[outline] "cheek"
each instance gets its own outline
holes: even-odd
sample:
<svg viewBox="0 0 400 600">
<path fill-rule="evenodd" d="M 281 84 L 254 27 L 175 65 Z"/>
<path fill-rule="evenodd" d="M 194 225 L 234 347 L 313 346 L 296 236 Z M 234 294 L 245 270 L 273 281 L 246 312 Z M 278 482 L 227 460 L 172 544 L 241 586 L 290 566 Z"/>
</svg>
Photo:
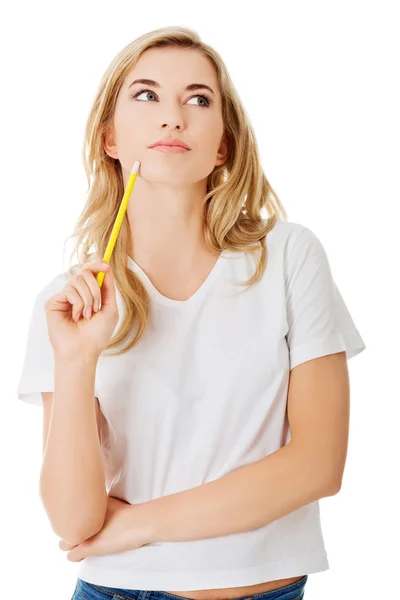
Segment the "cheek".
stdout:
<svg viewBox="0 0 400 600">
<path fill-rule="evenodd" d="M 136 116 L 122 122 L 121 118 L 116 124 L 116 142 L 118 154 L 118 157 L 122 165 L 127 171 L 131 170 L 134 160 L 138 160 L 142 161 L 148 151 L 147 146 L 150 142 L 146 137 L 145 126 L 144 128 L 143 119 L 138 119 Z"/>
<path fill-rule="evenodd" d="M 114 118 L 115 129 L 117 133 L 117 138 L 121 143 L 121 144 L 127 140 L 133 141 L 133 135 L 135 131 L 139 132 L 142 131 L 144 136 L 146 123 L 140 110 L 132 110 L 132 108 L 128 106 L 123 107 L 120 107 Z"/>
<path fill-rule="evenodd" d="M 224 127 L 222 121 L 218 118 L 214 118 L 204 123 L 198 133 L 197 138 L 199 141 L 199 145 L 205 149 L 215 157 L 220 147 L 221 142 L 223 135 Z"/>
<path fill-rule="evenodd" d="M 132 118 L 119 126 L 118 133 L 118 144 L 125 149 L 128 148 L 137 147 L 141 144 L 146 146 L 145 134 L 143 120 L 137 118 Z"/>
</svg>

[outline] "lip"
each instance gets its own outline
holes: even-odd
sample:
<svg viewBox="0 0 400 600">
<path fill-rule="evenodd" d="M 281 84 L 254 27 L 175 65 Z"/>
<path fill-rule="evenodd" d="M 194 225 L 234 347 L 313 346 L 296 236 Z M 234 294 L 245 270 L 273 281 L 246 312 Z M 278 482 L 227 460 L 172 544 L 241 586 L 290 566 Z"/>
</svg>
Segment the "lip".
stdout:
<svg viewBox="0 0 400 600">
<path fill-rule="evenodd" d="M 182 140 L 169 138 L 165 138 L 157 141 L 153 144 L 148 147 L 152 149 L 158 147 L 178 147 L 183 148 L 190 151 L 190 147 L 184 142 Z"/>
<path fill-rule="evenodd" d="M 152 150 L 160 151 L 166 153 L 185 153 L 189 151 L 188 149 L 181 146 L 173 145 L 174 146 L 168 145 L 157 145 L 150 148 Z"/>
</svg>

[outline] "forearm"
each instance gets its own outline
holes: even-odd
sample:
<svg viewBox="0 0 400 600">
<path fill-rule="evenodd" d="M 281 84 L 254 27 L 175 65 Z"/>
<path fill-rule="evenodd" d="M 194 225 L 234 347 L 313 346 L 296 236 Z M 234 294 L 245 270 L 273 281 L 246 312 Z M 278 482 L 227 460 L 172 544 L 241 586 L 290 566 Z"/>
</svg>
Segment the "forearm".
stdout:
<svg viewBox="0 0 400 600">
<path fill-rule="evenodd" d="M 40 476 L 40 495 L 53 529 L 60 537 L 72 543 L 78 543 L 96 533 L 102 527 L 107 505 L 107 494 L 105 484 L 105 473 L 97 426 L 94 386 L 97 361 L 84 360 L 79 357 L 76 361 L 55 360 L 55 382 L 50 423 Z"/>
<path fill-rule="evenodd" d="M 235 533 L 249 531 L 266 525 L 318 499 L 335 493 L 331 484 L 325 480 L 323 473 L 319 472 L 317 461 L 297 451 L 296 447 L 290 443 L 260 460 L 242 467 L 218 479 L 185 491 L 157 498 L 142 505 L 142 515 L 149 533 L 149 543 L 155 541 L 186 541 L 223 536 Z"/>
</svg>

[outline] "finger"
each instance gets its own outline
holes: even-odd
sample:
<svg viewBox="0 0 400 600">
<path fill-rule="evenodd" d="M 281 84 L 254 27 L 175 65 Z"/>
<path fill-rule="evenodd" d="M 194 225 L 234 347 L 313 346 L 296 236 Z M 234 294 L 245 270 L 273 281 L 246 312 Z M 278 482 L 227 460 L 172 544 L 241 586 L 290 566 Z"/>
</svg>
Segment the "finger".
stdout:
<svg viewBox="0 0 400 600">
<path fill-rule="evenodd" d="M 91 306 L 93 312 L 97 312 L 101 306 L 102 302 L 102 297 L 101 290 L 98 284 L 96 279 L 95 274 L 88 269 L 82 269 L 80 272 L 80 276 L 84 279 L 89 289 L 91 295 L 92 301 L 90 306 Z"/>
<path fill-rule="evenodd" d="M 90 554 L 91 554 L 88 550 L 90 546 L 91 545 L 86 542 L 88 541 L 85 541 L 75 547 L 67 553 L 67 559 L 73 562 L 78 562 Z"/>
<path fill-rule="evenodd" d="M 72 317 L 76 322 L 86 306 L 93 306 L 93 295 L 91 289 L 86 281 L 86 272 L 90 272 L 96 274 L 102 270 L 107 273 L 111 268 L 108 264 L 100 259 L 86 262 L 81 269 L 76 265 L 69 270 L 73 274 L 61 291 L 47 300 L 45 304 L 45 310 L 70 311 L 72 306 Z M 95 290 L 100 289 L 96 282 L 97 288 Z M 79 271 L 76 270 L 78 267 Z"/>
<path fill-rule="evenodd" d="M 69 552 L 68 552 L 66 556 L 69 561 L 74 562 L 79 562 L 83 559 L 78 551 L 74 549 Z"/>
<path fill-rule="evenodd" d="M 83 300 L 81 296 L 74 286 L 70 285 L 65 289 L 67 299 L 71 303 L 72 307 L 72 317 L 74 321 L 78 321 L 79 318 L 84 306 Z"/>
<path fill-rule="evenodd" d="M 68 550 L 70 550 L 78 546 L 67 542 L 66 540 L 60 539 L 59 544 L 59 548 L 65 551 Z"/>
<path fill-rule="evenodd" d="M 90 270 L 93 274 L 98 289 L 100 294 L 100 307 L 106 305 L 115 304 L 115 297 L 114 278 L 110 264 L 100 259 L 96 259 L 85 263 L 84 268 Z M 100 271 L 105 273 L 101 289 L 97 282 L 97 276 Z"/>
<path fill-rule="evenodd" d="M 109 264 L 107 262 L 100 259 L 95 259 L 97 260 L 92 260 L 85 263 L 84 264 L 82 268 L 86 269 L 94 273 L 97 273 L 102 271 L 105 272 L 109 271 L 111 268 Z"/>
<path fill-rule="evenodd" d="M 102 306 L 114 306 L 116 303 L 116 299 L 115 282 L 112 269 L 109 265 L 109 269 L 105 273 L 105 277 L 104 277 L 101 289 L 101 298 Z"/>
<path fill-rule="evenodd" d="M 81 298 L 81 302 L 79 304 L 79 308 L 74 306 L 76 321 L 82 312 L 82 317 L 86 308 L 92 308 L 93 300 L 90 290 L 86 281 L 82 270 L 70 279 L 70 286 L 74 288 L 77 291 Z"/>
<path fill-rule="evenodd" d="M 71 278 L 71 282 L 76 288 L 82 296 L 83 304 L 81 309 L 82 315 L 89 320 L 94 309 L 94 303 L 97 302 L 95 312 L 100 309 L 103 302 L 101 291 L 96 279 L 98 273 L 102 271 L 108 273 L 111 269 L 108 263 L 100 259 L 97 259 L 86 262 L 80 270 Z M 79 317 L 79 312 L 76 316 Z M 84 311 L 90 311 L 87 313 Z"/>
<path fill-rule="evenodd" d="M 82 298 L 74 287 L 70 286 L 68 282 L 60 292 L 46 300 L 44 307 L 46 312 L 54 310 L 59 311 L 67 312 L 71 311 L 72 315 L 74 319 L 81 309 L 83 305 Z"/>
</svg>

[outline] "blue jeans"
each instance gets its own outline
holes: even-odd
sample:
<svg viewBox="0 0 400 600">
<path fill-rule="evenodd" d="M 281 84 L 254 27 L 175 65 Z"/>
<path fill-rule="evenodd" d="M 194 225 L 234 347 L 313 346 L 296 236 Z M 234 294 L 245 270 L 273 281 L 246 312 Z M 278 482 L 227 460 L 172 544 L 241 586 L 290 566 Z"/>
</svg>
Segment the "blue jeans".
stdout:
<svg viewBox="0 0 400 600">
<path fill-rule="evenodd" d="M 123 589 L 100 586 L 90 583 L 78 578 L 75 590 L 71 600 L 183 600 L 183 598 L 177 595 L 162 591 L 154 591 Z M 309 576 L 305 575 L 304 577 L 293 583 L 285 586 L 278 589 L 243 597 L 238 600 L 302 600 L 304 597 L 304 589 Z"/>
</svg>

